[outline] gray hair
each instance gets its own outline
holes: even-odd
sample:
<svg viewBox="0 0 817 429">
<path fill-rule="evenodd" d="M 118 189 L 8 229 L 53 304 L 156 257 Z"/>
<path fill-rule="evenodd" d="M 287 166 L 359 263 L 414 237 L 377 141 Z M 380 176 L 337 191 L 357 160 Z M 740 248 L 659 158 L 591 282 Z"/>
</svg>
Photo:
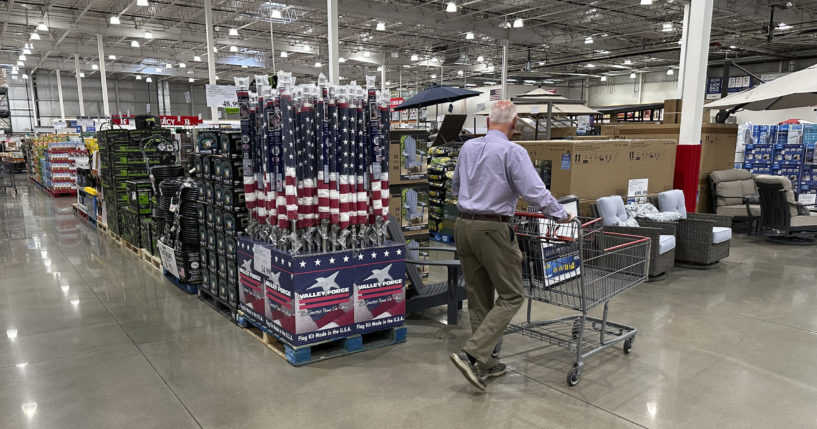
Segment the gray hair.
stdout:
<svg viewBox="0 0 817 429">
<path fill-rule="evenodd" d="M 499 100 L 492 104 L 489 118 L 492 124 L 498 124 L 511 123 L 516 116 L 517 110 L 514 104 L 508 100 Z"/>
</svg>

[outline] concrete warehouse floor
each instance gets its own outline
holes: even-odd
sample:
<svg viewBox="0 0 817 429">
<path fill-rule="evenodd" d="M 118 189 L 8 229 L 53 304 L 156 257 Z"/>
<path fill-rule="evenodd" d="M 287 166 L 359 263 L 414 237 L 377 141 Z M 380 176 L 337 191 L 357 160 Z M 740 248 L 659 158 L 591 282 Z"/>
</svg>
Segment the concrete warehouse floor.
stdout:
<svg viewBox="0 0 817 429">
<path fill-rule="evenodd" d="M 527 427 L 788 428 L 817 426 L 817 317 L 816 248 L 780 247 L 738 233 L 732 242 L 732 256 L 712 271 L 675 270 L 666 281 L 641 285 L 611 301 L 610 318 L 640 329 L 631 354 L 625 356 L 619 346 L 587 359 L 582 381 L 571 389 L 564 382 L 574 356 L 567 351 L 519 336 L 508 336 L 502 353 L 512 372 L 491 382 L 485 394 L 472 389 L 447 358 L 467 338 L 467 321 L 454 328 L 442 325 L 443 309 L 410 319 L 407 343 L 295 368 L 194 297 L 186 295 L 130 254 L 71 213 L 72 198 L 53 199 L 28 182 L 17 197 L 0 192 L 0 333 L 0 396 L 1 426 L 12 428 L 250 428 L 271 427 L 394 428 Z M 566 314 L 552 306 L 536 303 L 534 317 L 540 319 Z"/>
</svg>

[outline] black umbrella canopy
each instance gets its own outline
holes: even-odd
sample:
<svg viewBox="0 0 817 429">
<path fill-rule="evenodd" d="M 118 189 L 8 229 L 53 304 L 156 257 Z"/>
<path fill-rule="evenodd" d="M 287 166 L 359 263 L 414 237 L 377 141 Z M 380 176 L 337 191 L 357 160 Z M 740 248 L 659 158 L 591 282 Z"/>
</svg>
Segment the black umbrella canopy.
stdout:
<svg viewBox="0 0 817 429">
<path fill-rule="evenodd" d="M 394 109 L 395 111 L 413 108 L 420 108 L 437 104 L 455 101 L 479 95 L 481 92 L 448 86 L 442 86 L 434 85 L 420 92 Z"/>
</svg>

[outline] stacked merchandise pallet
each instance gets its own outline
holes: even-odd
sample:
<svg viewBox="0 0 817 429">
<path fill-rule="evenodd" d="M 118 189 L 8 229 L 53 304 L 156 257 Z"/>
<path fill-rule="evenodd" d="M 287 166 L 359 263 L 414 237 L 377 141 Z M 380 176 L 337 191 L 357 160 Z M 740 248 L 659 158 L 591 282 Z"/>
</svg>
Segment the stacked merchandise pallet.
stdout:
<svg viewBox="0 0 817 429">
<path fill-rule="evenodd" d="M 295 85 L 291 75 L 279 72 L 277 88 L 270 88 L 268 76 L 256 76 L 257 95 L 249 91 L 249 79 L 237 79 L 243 146 L 243 181 L 250 218 L 246 236 L 239 236 L 237 242 L 237 264 L 239 276 L 239 324 L 264 332 L 263 339 L 274 338 L 281 355 L 295 366 L 325 357 L 341 355 L 405 341 L 405 249 L 402 244 L 385 240 L 386 218 L 389 213 L 389 136 L 388 97 L 380 97 L 374 87 L 374 78 L 367 78 L 367 89 L 355 85 L 329 85 L 322 75 L 317 84 Z M 321 343 L 321 356 L 311 355 L 312 347 Z M 381 343 L 371 335 L 385 335 Z"/>
<path fill-rule="evenodd" d="M 428 131 L 413 129 L 396 129 L 390 131 L 390 160 L 389 179 L 391 186 L 390 213 L 400 224 L 413 259 L 420 259 L 425 255 L 418 251 L 410 249 L 420 247 L 428 247 L 430 235 L 429 230 L 432 218 L 431 201 L 431 192 L 438 193 L 439 189 L 431 189 L 429 179 L 430 170 L 428 148 L 430 137 Z M 428 266 L 418 267 L 423 277 L 428 276 Z"/>
<path fill-rule="evenodd" d="M 769 174 L 788 177 L 795 192 L 799 195 L 817 194 L 817 179 L 814 175 L 815 166 L 814 149 L 817 142 L 817 124 L 784 124 L 782 125 L 754 125 L 742 135 L 744 144 L 738 144 L 738 150 L 743 149 L 743 162 L 742 167 L 755 174 Z"/>
<path fill-rule="evenodd" d="M 97 139 L 101 160 L 101 174 L 103 194 L 107 215 L 107 225 L 111 232 L 120 236 L 126 235 L 134 240 L 129 242 L 138 247 L 140 243 L 136 237 L 141 237 L 140 226 L 141 222 L 131 223 L 126 222 L 125 215 L 129 216 L 130 220 L 135 220 L 132 212 L 127 209 L 129 205 L 128 181 L 148 179 L 148 170 L 142 152 L 143 141 L 151 137 L 157 137 L 170 138 L 170 131 L 162 129 L 142 130 L 113 129 L 97 132 Z M 146 156 L 151 166 L 172 164 L 175 159 L 174 155 L 163 152 L 154 147 L 146 148 Z"/>
<path fill-rule="evenodd" d="M 202 283 L 199 289 L 199 297 L 215 309 L 231 318 L 235 317 L 238 303 L 238 274 L 236 262 L 236 251 L 237 235 L 244 232 L 249 220 L 244 191 L 241 133 L 226 131 L 198 131 L 197 155 L 193 155 L 199 199 L 197 208 L 199 227 L 199 242 L 202 265 Z"/>
<path fill-rule="evenodd" d="M 75 185 L 76 181 L 76 162 L 79 157 L 83 157 L 87 158 L 87 152 L 81 140 L 73 138 L 70 140 L 49 143 L 48 148 L 45 152 L 43 170 L 43 183 L 48 190 L 54 195 L 76 195 Z"/>
<path fill-rule="evenodd" d="M 440 146 L 429 149 L 429 176 L 430 196 L 429 200 L 430 220 L 429 229 L 433 240 L 447 243 L 454 243 L 454 225 L 457 215 L 456 199 L 452 189 L 453 177 L 459 151 L 459 146 Z"/>
</svg>

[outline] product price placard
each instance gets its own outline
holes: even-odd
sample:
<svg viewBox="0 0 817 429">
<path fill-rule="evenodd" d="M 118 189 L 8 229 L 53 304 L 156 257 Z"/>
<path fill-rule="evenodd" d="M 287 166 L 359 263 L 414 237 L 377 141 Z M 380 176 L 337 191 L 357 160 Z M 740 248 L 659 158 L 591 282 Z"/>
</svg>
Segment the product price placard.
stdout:
<svg viewBox="0 0 817 429">
<path fill-rule="evenodd" d="M 206 84 L 206 102 L 208 107 L 238 107 L 238 103 L 236 91 L 236 87 L 232 85 L 212 85 Z"/>
<path fill-rule="evenodd" d="M 175 254 L 172 248 L 160 242 L 156 242 L 158 247 L 163 268 L 172 275 L 177 278 L 179 278 L 178 267 L 177 269 Z"/>
</svg>

